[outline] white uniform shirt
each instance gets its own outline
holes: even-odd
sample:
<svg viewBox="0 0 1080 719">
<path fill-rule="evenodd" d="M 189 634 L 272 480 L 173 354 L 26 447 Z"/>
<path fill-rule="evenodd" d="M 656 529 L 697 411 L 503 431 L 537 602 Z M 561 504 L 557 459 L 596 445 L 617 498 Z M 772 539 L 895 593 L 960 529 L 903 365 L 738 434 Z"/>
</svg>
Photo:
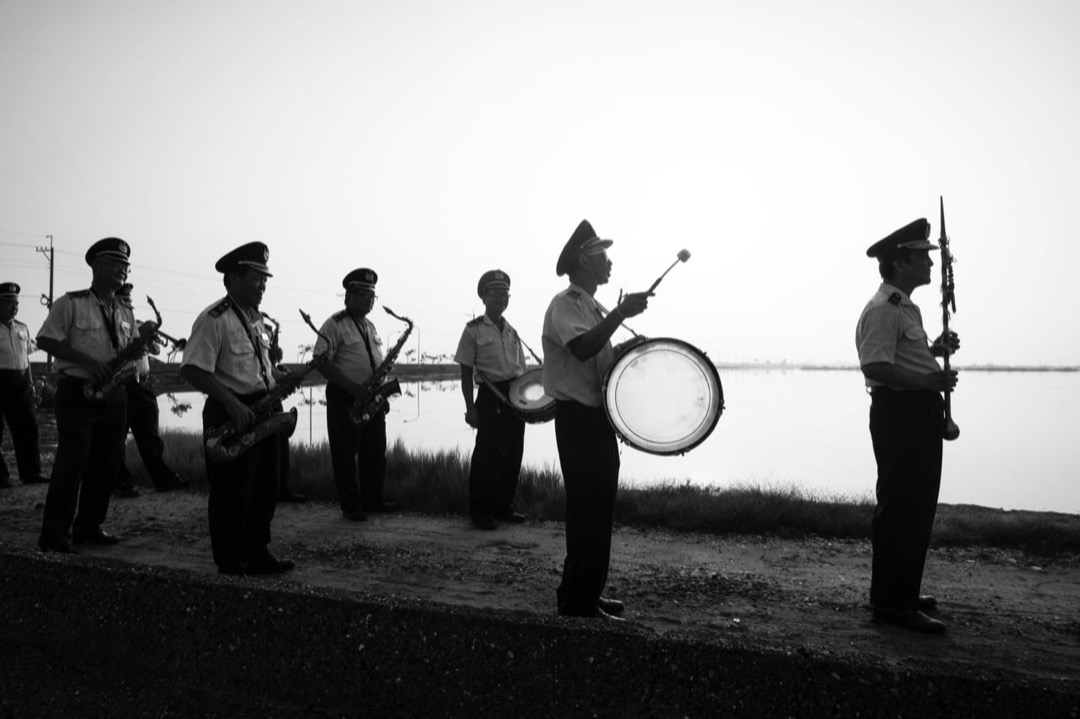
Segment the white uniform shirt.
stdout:
<svg viewBox="0 0 1080 719">
<path fill-rule="evenodd" d="M 503 317 L 503 328 L 501 332 L 492 319 L 485 314 L 465 324 L 454 359 L 457 363 L 472 367 L 490 382 L 497 382 L 516 379 L 525 372 L 525 357 L 521 342 L 515 329 Z"/>
<path fill-rule="evenodd" d="M 46 319 L 37 335 L 37 339 L 48 338 L 61 342 L 101 363 L 105 363 L 115 358 L 120 350 L 132 341 L 136 331 L 133 312 L 116 301 L 104 304 L 92 290 L 84 290 L 66 294 L 55 301 Z M 55 368 L 58 374 L 89 379 L 91 374 L 79 364 L 56 357 Z M 115 329 L 118 348 L 114 346 L 106 322 L 110 322 Z"/>
<path fill-rule="evenodd" d="M 248 395 L 268 390 L 274 386 L 269 355 L 269 336 L 259 311 L 235 309 L 231 298 L 227 298 L 203 310 L 195 320 L 185 349 L 181 367 L 192 366 L 210 373 L 224 386 L 237 395 Z M 237 314 L 237 310 L 244 312 L 251 333 Z"/>
<path fill-rule="evenodd" d="M 860 365 L 883 362 L 922 373 L 938 372 L 942 369 L 930 351 L 930 341 L 924 329 L 920 309 L 911 301 L 910 297 L 894 286 L 883 283 L 864 308 L 856 328 L 856 341 Z M 885 386 L 881 383 L 864 376 L 866 386 L 871 388 Z"/>
<path fill-rule="evenodd" d="M 573 400 L 592 407 L 602 407 L 602 384 L 604 376 L 614 361 L 614 352 L 610 342 L 606 343 L 597 354 L 583 362 L 577 359 L 569 348 L 568 344 L 602 322 L 605 311 L 585 290 L 572 284 L 568 288 L 557 294 L 552 300 L 545 315 L 542 338 L 545 361 L 543 367 L 543 382 L 546 395 L 558 400 Z"/>
<path fill-rule="evenodd" d="M 370 379 L 384 358 L 382 342 L 374 326 L 366 316 L 357 322 L 344 310 L 328 318 L 320 328 L 320 332 L 331 340 L 329 360 L 332 365 L 353 381 L 362 383 Z M 327 351 L 328 347 L 326 340 L 321 337 L 317 340 L 313 350 L 316 355 Z M 365 343 L 366 336 L 371 352 L 370 358 Z"/>
<path fill-rule="evenodd" d="M 9 324 L 0 323 L 0 370 L 10 370 L 25 371 L 29 366 L 29 356 L 36 348 L 30 334 L 28 326 L 13 318 Z"/>
</svg>

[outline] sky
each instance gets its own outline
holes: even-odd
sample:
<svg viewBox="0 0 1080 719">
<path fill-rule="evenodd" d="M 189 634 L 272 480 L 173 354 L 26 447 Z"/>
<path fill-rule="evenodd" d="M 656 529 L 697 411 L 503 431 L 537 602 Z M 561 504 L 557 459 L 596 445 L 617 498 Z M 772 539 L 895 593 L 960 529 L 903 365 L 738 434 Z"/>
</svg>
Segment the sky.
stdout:
<svg viewBox="0 0 1080 719">
<path fill-rule="evenodd" d="M 316 337 L 298 317 L 302 308 L 318 323 L 343 306 L 342 277 L 357 266 L 377 270 L 379 303 L 417 323 L 406 349 L 452 355 L 465 322 L 484 311 L 475 287 L 483 271 L 501 267 L 513 281 L 507 318 L 538 354 L 544 310 L 566 281 L 555 274 L 556 257 L 581 218 L 612 240 L 613 279 L 596 296 L 611 308 L 621 291 L 645 290 L 686 248 L 692 258 L 670 271 L 644 314 L 628 323 L 639 334 L 689 341 L 718 363 L 758 361 L 854 364 L 857 316 L 880 282 L 867 246 L 916 218 L 927 216 L 937 237 L 939 197 L 943 197 L 955 261 L 957 312 L 950 323 L 964 345 L 953 364 L 1080 365 L 1080 325 L 1071 271 L 1080 265 L 1077 216 L 1080 173 L 1080 4 L 1067 0 L 857 2 L 853 0 L 547 0 L 543 3 L 483 0 L 183 0 L 0 0 L 0 279 L 22 285 L 20 318 L 36 332 L 44 319 L 49 265 L 39 247 L 55 247 L 54 295 L 90 286 L 84 251 L 99 238 L 118 235 L 130 243 L 137 318 L 152 318 L 145 296 L 155 299 L 167 334 L 186 338 L 197 313 L 225 295 L 214 261 L 246 241 L 267 242 L 272 274 L 262 309 L 281 322 L 286 358 Z M 913 293 L 932 337 L 941 330 L 937 267 L 933 284 Z M 377 309 L 372 318 L 387 343 L 393 343 L 405 325 Z"/>
</svg>

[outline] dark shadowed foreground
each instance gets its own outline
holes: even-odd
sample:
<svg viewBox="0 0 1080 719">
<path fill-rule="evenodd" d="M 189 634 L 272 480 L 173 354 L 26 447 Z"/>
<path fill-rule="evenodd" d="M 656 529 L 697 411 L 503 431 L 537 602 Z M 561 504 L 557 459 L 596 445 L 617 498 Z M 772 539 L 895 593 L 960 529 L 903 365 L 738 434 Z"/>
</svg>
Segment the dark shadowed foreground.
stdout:
<svg viewBox="0 0 1080 719">
<path fill-rule="evenodd" d="M 1048 559 L 979 548 L 931 550 L 925 588 L 938 596 L 949 634 L 931 638 L 872 623 L 864 604 L 869 574 L 868 543 L 673 534 L 617 529 L 608 595 L 626 600 L 628 623 L 610 624 L 558 618 L 553 611 L 563 548 L 560 523 L 536 523 L 481 533 L 459 517 L 377 516 L 365 523 L 346 523 L 332 505 L 281 506 L 274 524 L 274 552 L 298 561 L 298 570 L 279 579 L 226 578 L 214 573 L 205 526 L 205 497 L 192 494 L 151 494 L 132 500 L 114 500 L 107 529 L 125 538 L 119 546 L 81 549 L 78 556 L 40 555 L 34 548 L 46 488 L 18 486 L 0 495 L 0 716 L 233 716 L 324 717 L 347 716 L 952 716 L 1080 716 L 1080 558 Z"/>
</svg>

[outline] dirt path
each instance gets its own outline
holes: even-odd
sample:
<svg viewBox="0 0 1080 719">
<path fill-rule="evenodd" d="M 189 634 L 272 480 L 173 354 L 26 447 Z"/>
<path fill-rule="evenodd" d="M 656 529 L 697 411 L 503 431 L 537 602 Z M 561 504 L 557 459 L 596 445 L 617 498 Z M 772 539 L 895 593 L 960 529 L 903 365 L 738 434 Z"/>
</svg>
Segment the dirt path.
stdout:
<svg viewBox="0 0 1080 719">
<path fill-rule="evenodd" d="M 739 638 L 739 642 L 839 654 L 870 654 L 898 668 L 930 660 L 1080 682 L 1080 557 L 1035 559 L 1018 552 L 976 549 L 931 550 L 924 587 L 941 601 L 937 616 L 951 627 L 946 636 L 928 637 L 873 623 L 865 606 L 870 554 L 868 542 L 704 536 L 620 528 L 616 531 L 607 595 L 625 600 L 628 620 L 661 634 Z M 280 506 L 274 522 L 274 553 L 297 560 L 297 570 L 279 579 L 240 579 L 235 582 L 294 583 L 386 596 L 409 596 L 447 604 L 552 615 L 563 555 L 562 524 L 544 521 L 482 533 L 459 517 L 427 517 L 409 514 L 375 515 L 365 523 L 346 523 L 334 505 L 314 503 Z M 188 493 L 147 494 L 138 498 L 113 500 L 106 529 L 123 537 L 121 545 L 105 548 L 79 548 L 80 554 L 97 559 L 214 572 L 206 529 L 205 497 Z M 0 548 L 33 548 L 40 525 L 45 486 L 18 486 L 0 493 Z"/>
</svg>

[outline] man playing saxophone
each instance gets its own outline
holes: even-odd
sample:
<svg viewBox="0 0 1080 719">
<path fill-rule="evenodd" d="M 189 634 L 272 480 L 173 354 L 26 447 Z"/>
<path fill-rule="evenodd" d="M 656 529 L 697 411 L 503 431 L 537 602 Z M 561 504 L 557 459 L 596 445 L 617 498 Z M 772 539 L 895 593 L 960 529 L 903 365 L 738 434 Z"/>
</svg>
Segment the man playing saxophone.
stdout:
<svg viewBox="0 0 1080 719">
<path fill-rule="evenodd" d="M 365 510 L 377 512 L 395 510 L 397 505 L 384 498 L 386 435 L 385 410 L 376 412 L 366 423 L 356 424 L 350 416 L 350 408 L 365 395 L 365 385 L 375 374 L 384 361 L 382 342 L 368 316 L 374 306 L 377 272 L 367 268 L 359 268 L 348 273 L 343 279 L 345 309 L 334 314 L 324 322 L 314 350 L 316 354 L 329 351 L 328 362 L 320 369 L 327 380 L 326 394 L 328 439 L 334 476 L 343 517 L 353 522 L 366 519 Z"/>
<path fill-rule="evenodd" d="M 55 401 L 58 440 L 57 451 L 45 505 L 43 525 L 38 544 L 41 551 L 72 552 L 70 542 L 101 545 L 116 544 L 117 538 L 100 529 L 108 511 L 110 496 L 123 456 L 126 433 L 126 394 L 122 382 L 111 382 L 124 365 L 119 356 L 137 337 L 133 312 L 115 299 L 115 293 L 126 281 L 129 269 L 130 247 L 120 238 L 105 238 L 91 245 L 84 258 L 93 271 L 91 288 L 69 293 L 56 300 L 37 336 L 38 347 L 56 358 L 55 368 L 59 376 Z M 111 385 L 108 391 L 94 393 L 93 389 Z"/>
<path fill-rule="evenodd" d="M 254 241 L 237 248 L 219 259 L 214 268 L 223 275 L 228 296 L 202 311 L 196 318 L 184 354 L 180 374 L 194 387 L 208 396 L 202 413 L 204 434 L 226 425 L 241 431 L 249 429 L 258 419 L 250 407 L 270 393 L 277 380 L 269 356 L 269 337 L 258 309 L 269 277 L 267 245 Z M 269 551 L 270 526 L 275 510 L 280 464 L 278 435 L 269 434 L 227 463 L 205 461 L 210 490 L 208 513 L 213 558 L 220 573 L 236 576 L 279 573 L 293 569 L 294 562 L 275 558 Z"/>
</svg>

